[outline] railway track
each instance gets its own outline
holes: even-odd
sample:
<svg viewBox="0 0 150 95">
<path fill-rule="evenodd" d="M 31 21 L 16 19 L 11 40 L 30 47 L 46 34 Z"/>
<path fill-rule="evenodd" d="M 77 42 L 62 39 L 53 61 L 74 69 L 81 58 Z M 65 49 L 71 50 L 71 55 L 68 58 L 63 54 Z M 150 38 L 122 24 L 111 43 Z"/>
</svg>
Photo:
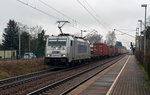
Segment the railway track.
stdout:
<svg viewBox="0 0 150 95">
<path fill-rule="evenodd" d="M 9 83 L 23 79 L 35 76 L 42 74 L 43 74 L 52 70 L 53 69 L 47 69 L 49 70 L 45 70 L 33 73 L 22 75 L 18 76 L 5 79 L 1 80 L 0 81 L 0 86 L 4 84 Z"/>
<path fill-rule="evenodd" d="M 117 57 L 117 59 L 112 59 L 103 63 L 104 64 L 100 64 L 96 66 L 83 71 L 75 74 L 71 76 L 65 78 L 56 82 L 51 84 L 39 89 L 27 94 L 28 95 L 35 95 L 42 94 L 47 95 L 51 94 L 49 95 L 54 95 L 56 94 L 52 93 L 55 92 L 55 88 L 56 90 L 57 88 L 62 86 L 62 88 L 64 88 L 69 85 L 64 86 L 62 85 L 65 85 L 66 82 L 70 82 L 67 84 L 72 84 L 73 81 L 72 80 L 76 78 L 79 78 L 80 80 L 79 76 L 85 75 L 89 72 L 93 72 L 95 69 L 95 72 L 93 73 L 88 74 L 91 76 L 89 76 L 85 79 L 81 81 L 75 85 L 70 87 L 70 89 L 64 90 L 60 91 L 62 93 L 59 93 L 59 91 L 58 91 L 56 92 L 58 92 L 56 95 L 61 94 L 61 95 L 65 95 L 69 92 L 83 83 L 90 79 L 96 75 L 109 67 L 113 64 L 117 62 L 119 60 L 125 56 L 120 56 L 122 57 Z"/>
<path fill-rule="evenodd" d="M 59 68 L 59 72 L 57 69 L 50 69 L 38 72 L 27 74 L 14 77 L 1 80 L 0 81 L 0 91 L 14 87 L 20 85 L 33 81 L 37 81 L 36 80 L 48 77 L 58 73 L 66 71 L 72 69 L 71 67 L 70 69 L 66 69 L 60 70 Z"/>
<path fill-rule="evenodd" d="M 84 65 L 81 65 L 70 68 L 63 69 L 61 68 L 50 69 L 37 72 L 23 75 L 18 76 L 5 79 L 1 80 L 0 81 L 0 91 L 8 89 L 13 87 L 27 83 L 38 80 L 44 78 L 49 77 L 56 74 L 71 70 L 85 65 L 87 64 L 82 64 Z"/>
<path fill-rule="evenodd" d="M 45 70 L 33 73 L 22 75 L 14 77 L 1 80 L 0 81 L 0 91 L 13 87 L 26 83 L 30 82 L 31 81 L 37 80 L 37 76 L 40 76 L 40 78 L 45 77 L 46 77 L 46 74 L 48 74 L 55 69 L 47 69 L 49 70 Z"/>
<path fill-rule="evenodd" d="M 0 93 L 3 95 L 11 95 L 13 94 L 24 95 L 30 92 L 40 88 L 45 87 L 45 86 L 50 84 L 54 84 L 59 81 L 67 79 L 66 78 L 66 77 L 74 75 L 79 72 L 81 72 L 88 69 L 89 68 L 96 66 L 98 64 L 100 64 L 104 62 L 105 63 L 112 61 L 117 58 L 115 57 L 113 58 L 111 58 L 107 59 L 92 63 L 93 64 L 89 63 L 88 63 L 76 66 L 77 67 L 63 69 L 55 71 L 56 70 L 43 71 L 39 73 L 41 73 L 43 74 L 36 74 L 35 72 L 35 76 L 33 73 L 33 76 L 29 74 L 29 75 L 27 73 L 27 76 L 21 75 L 23 76 L 17 76 L 20 78 L 16 79 L 18 78 L 14 79 L 14 78 L 11 79 L 11 78 L 6 81 L 8 79 L 3 80 L 1 80 L 0 89 Z M 13 80 L 14 81 L 9 81 L 11 80 Z M 26 77 L 29 76 L 30 76 L 31 77 Z M 43 72 L 48 72 L 46 73 Z M 66 82 L 61 82 L 64 83 Z M 52 86 L 55 87 L 57 86 Z M 26 78 L 23 78 L 24 77 Z"/>
</svg>

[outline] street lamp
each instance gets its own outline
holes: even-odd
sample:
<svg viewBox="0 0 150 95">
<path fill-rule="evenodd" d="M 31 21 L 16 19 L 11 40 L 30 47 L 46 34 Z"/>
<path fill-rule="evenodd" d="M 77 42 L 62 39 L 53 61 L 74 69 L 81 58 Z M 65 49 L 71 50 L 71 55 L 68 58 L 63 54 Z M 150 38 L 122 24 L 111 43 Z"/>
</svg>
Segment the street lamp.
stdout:
<svg viewBox="0 0 150 95">
<path fill-rule="evenodd" d="M 145 7 L 145 25 L 144 38 L 144 56 L 146 53 L 146 16 L 147 8 L 147 4 L 142 4 L 141 7 Z"/>
<path fill-rule="evenodd" d="M 29 42 L 27 43 L 29 43 L 28 52 L 30 52 L 30 38 L 31 28 L 29 28 L 29 40 L 28 38 Z"/>
<path fill-rule="evenodd" d="M 82 32 L 86 32 L 86 30 L 81 30 L 81 38 L 83 34 Z"/>
<path fill-rule="evenodd" d="M 142 20 L 138 20 L 139 23 L 140 21 L 140 33 L 142 34 L 140 34 L 139 47 L 140 52 L 143 48 L 142 46 L 145 44 L 142 42 L 144 38 L 143 35 L 144 37 L 144 32 L 142 30 L 142 25 L 145 26 Z"/>
<path fill-rule="evenodd" d="M 31 29 L 31 27 L 27 27 L 29 35 L 28 42 L 28 52 L 30 52 L 30 35 L 32 27 Z"/>
<path fill-rule="evenodd" d="M 139 23 L 140 21 L 140 34 L 142 34 L 143 36 L 142 29 L 142 20 L 138 20 Z"/>
<path fill-rule="evenodd" d="M 21 33 L 23 30 L 24 26 L 20 23 L 19 22 L 17 23 L 19 26 L 18 36 L 19 40 L 19 58 L 21 58 Z"/>
<path fill-rule="evenodd" d="M 139 28 L 136 28 L 136 36 L 139 36 Z"/>
<path fill-rule="evenodd" d="M 21 32 L 20 28 L 18 33 L 19 39 L 19 58 L 21 58 L 21 37 L 20 32 Z"/>
<path fill-rule="evenodd" d="M 146 16 L 147 8 L 147 4 L 142 4 L 141 7 L 145 7 L 145 30 L 146 28 Z"/>
</svg>

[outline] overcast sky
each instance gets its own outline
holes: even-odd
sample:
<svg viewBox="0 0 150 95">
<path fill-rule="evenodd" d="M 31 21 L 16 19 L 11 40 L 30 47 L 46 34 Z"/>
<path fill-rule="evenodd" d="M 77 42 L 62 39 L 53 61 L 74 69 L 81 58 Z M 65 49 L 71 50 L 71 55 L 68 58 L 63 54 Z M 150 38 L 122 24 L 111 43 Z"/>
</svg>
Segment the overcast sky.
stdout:
<svg viewBox="0 0 150 95">
<path fill-rule="evenodd" d="M 38 0 L 20 0 L 47 13 L 49 16 L 42 13 L 29 7 L 29 6 L 24 5 L 16 0 L 0 0 L 0 36 L 2 39 L 2 35 L 4 28 L 6 28 L 9 19 L 13 19 L 18 22 L 20 22 L 31 27 L 38 25 L 44 27 L 42 28 L 46 30 L 46 34 L 51 35 L 56 35 L 60 33 L 60 31 L 58 30 L 56 21 L 61 20 L 69 20 L 71 24 L 66 24 L 63 28 L 64 33 L 68 33 L 75 34 L 80 33 L 80 30 L 83 29 L 90 31 L 93 29 L 97 30 L 99 34 L 103 35 L 103 39 L 105 39 L 105 37 L 108 32 L 109 31 L 113 31 L 113 29 L 117 29 L 130 34 L 134 36 L 135 35 L 135 31 L 130 31 L 136 29 L 136 27 L 139 27 L 138 20 L 140 19 L 144 20 L 144 8 L 141 7 L 141 4 L 148 4 L 148 11 L 147 16 L 149 16 L 150 14 L 149 12 L 150 8 L 150 0 L 85 0 L 79 0 L 83 5 L 86 8 L 84 8 L 79 4 L 78 0 L 41 0 L 42 1 L 56 9 L 60 12 L 75 20 L 75 21 L 72 20 L 67 18 L 54 10 L 48 7 L 43 4 Z M 120 35 L 120 33 L 116 31 L 117 40 L 122 41 L 123 45 L 127 46 L 129 48 L 130 42 L 135 40 L 136 39 L 126 35 Z M 95 16 L 96 16 L 98 20 L 97 21 L 84 9 L 87 8 L 90 13 Z M 126 29 L 126 32 L 125 30 L 121 29 Z M 86 35 L 86 33 L 83 34 Z M 94 11 L 91 10 L 93 9 Z M 79 22 L 77 23 L 74 22 Z"/>
</svg>

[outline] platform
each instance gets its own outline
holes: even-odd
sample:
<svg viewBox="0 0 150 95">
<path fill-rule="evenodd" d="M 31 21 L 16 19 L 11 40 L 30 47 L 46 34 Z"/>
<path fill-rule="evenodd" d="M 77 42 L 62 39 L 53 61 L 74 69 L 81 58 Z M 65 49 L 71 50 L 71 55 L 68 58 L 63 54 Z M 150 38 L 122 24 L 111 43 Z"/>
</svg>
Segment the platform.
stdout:
<svg viewBox="0 0 150 95">
<path fill-rule="evenodd" d="M 106 70 L 96 76 L 80 86 L 72 91 L 67 95 L 150 95 L 150 87 L 146 82 L 144 78 L 144 75 L 142 71 L 138 65 L 134 56 L 132 55 L 128 55 L 116 63 Z"/>
</svg>

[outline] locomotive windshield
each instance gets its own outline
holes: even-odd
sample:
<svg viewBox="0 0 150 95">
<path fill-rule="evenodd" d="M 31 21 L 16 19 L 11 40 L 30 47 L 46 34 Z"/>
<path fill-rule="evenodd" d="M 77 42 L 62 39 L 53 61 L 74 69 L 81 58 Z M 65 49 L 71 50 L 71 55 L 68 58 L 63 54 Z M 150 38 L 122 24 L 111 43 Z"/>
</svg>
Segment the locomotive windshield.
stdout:
<svg viewBox="0 0 150 95">
<path fill-rule="evenodd" d="M 66 46 L 66 43 L 67 39 L 49 39 L 48 44 L 48 46 Z"/>
</svg>

